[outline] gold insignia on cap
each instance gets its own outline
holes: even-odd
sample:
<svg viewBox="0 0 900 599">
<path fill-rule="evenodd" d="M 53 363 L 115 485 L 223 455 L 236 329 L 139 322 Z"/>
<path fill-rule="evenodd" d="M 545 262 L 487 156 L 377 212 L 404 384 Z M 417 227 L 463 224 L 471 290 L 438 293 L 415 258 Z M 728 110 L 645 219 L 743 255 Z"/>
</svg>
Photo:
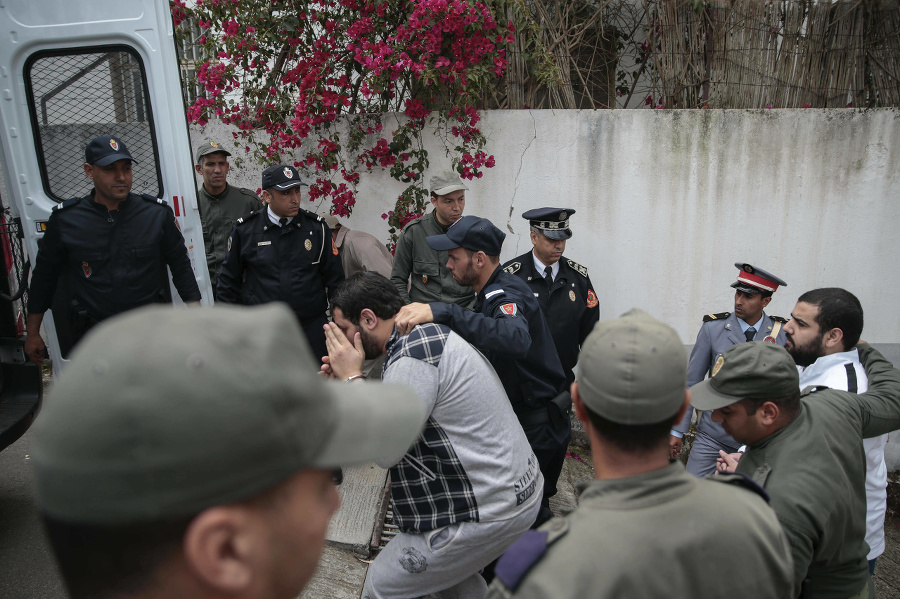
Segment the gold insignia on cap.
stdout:
<svg viewBox="0 0 900 599">
<path fill-rule="evenodd" d="M 310 239 L 306 239 L 304 243 L 304 246 L 306 249 L 308 251 L 312 249 L 312 243 Z"/>
<path fill-rule="evenodd" d="M 570 289 L 569 293 L 569 297 L 572 302 L 576 301 L 576 295 L 574 291 Z"/>
<path fill-rule="evenodd" d="M 711 377 L 714 377 L 720 370 L 724 364 L 725 360 L 723 355 L 719 355 L 714 365 L 711 373 Z"/>
<path fill-rule="evenodd" d="M 751 275 L 754 271 L 753 267 L 751 265 L 747 264 L 746 263 L 743 267 L 743 270 L 748 273 L 751 273 Z"/>
<path fill-rule="evenodd" d="M 291 179 L 292 179 L 293 175 L 292 171 L 289 167 L 285 167 L 284 171 L 283 172 L 286 178 Z"/>
<path fill-rule="evenodd" d="M 210 144 L 210 146 L 217 148 L 219 147 L 219 145 L 218 143 L 213 141 L 214 142 L 209 142 Z"/>
<path fill-rule="evenodd" d="M 110 139 L 109 144 L 111 148 L 115 151 L 119 150 L 118 149 L 118 144 L 115 139 Z"/>
<path fill-rule="evenodd" d="M 559 220 L 562 221 L 566 220 L 568 215 L 567 212 L 563 211 L 564 212 L 561 212 L 559 216 Z"/>
</svg>

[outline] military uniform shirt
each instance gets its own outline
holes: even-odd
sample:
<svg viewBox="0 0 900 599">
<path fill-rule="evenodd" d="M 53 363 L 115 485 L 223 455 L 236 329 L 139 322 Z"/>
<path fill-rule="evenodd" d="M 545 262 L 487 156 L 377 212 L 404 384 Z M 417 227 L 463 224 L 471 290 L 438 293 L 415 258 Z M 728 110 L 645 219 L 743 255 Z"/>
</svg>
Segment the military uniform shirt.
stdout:
<svg viewBox="0 0 900 599">
<path fill-rule="evenodd" d="M 662 469 L 622 479 L 592 481 L 584 485 L 578 508 L 563 519 L 553 519 L 538 530 L 529 531 L 508 549 L 495 569 L 496 577 L 487 595 L 491 599 L 514 597 L 524 599 L 658 599 L 662 598 L 745 599 L 794 599 L 789 545 L 774 513 L 756 492 L 718 481 L 699 479 L 686 473 L 679 462 Z"/>
<path fill-rule="evenodd" d="M 433 211 L 408 223 L 403 230 L 397 243 L 390 277 L 405 302 L 442 302 L 458 304 L 467 307 L 471 306 L 475 298 L 475 291 L 470 287 L 459 285 L 453 278 L 446 266 L 448 259 L 448 251 L 435 251 L 427 245 L 426 237 L 444 234 L 445 230 L 439 225 Z"/>
<path fill-rule="evenodd" d="M 358 272 L 376 272 L 390 279 L 392 268 L 392 256 L 385 246 L 373 236 L 367 233 L 342 226 L 338 231 L 334 242 L 341 259 L 344 272 L 347 278 Z"/>
<path fill-rule="evenodd" d="M 249 190 L 227 185 L 225 190 L 217 196 L 210 195 L 201 184 L 198 194 L 198 205 L 202 226 L 205 250 L 211 285 L 216 290 L 219 269 L 227 251 L 227 243 L 234 225 L 239 218 L 259 209 L 263 206 L 256 194 Z"/>
<path fill-rule="evenodd" d="M 182 235 L 176 224 L 174 213 L 163 201 L 151 196 L 140 196 L 132 193 L 113 211 L 94 201 L 93 190 L 89 196 L 69 200 L 58 206 L 51 213 L 44 236 L 40 241 L 29 292 L 28 309 L 29 313 L 42 313 L 50 308 L 60 275 L 66 277 L 76 302 L 95 322 L 134 308 L 161 301 L 167 294 L 166 264 L 171 269 L 173 283 L 184 302 L 200 301 L 201 297 Z"/>
<path fill-rule="evenodd" d="M 862 439 L 884 434 L 900 427 L 900 373 L 871 346 L 862 345 L 858 351 L 869 378 L 869 392 L 859 395 L 828 389 L 818 390 L 810 397 L 808 389 L 801 401 L 800 412 L 793 422 L 777 432 L 751 445 L 738 464 L 737 471 L 749 475 L 769 493 L 772 506 L 790 541 L 797 585 L 808 575 L 811 597 L 818 599 L 843 599 L 853 596 L 865 587 L 869 578 L 866 545 L 865 454 Z"/>
<path fill-rule="evenodd" d="M 520 278 L 528 285 L 539 302 L 545 316 L 569 385 L 574 381 L 574 370 L 582 343 L 599 320 L 599 303 L 585 267 L 564 257 L 558 263 L 558 272 L 549 290 L 542 273 L 536 272 L 532 251 L 518 257 L 504 265 L 504 270 Z"/>
</svg>

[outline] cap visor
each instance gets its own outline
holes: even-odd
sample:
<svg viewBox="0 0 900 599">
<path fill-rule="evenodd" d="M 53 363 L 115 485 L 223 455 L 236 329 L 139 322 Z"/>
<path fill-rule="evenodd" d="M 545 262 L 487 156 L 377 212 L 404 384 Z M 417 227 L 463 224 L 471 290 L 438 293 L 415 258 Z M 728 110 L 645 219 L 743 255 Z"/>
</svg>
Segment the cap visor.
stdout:
<svg viewBox="0 0 900 599">
<path fill-rule="evenodd" d="M 325 386 L 330 395 L 323 401 L 332 401 L 337 407 L 337 425 L 326 445 L 314 461 L 314 467 L 332 468 L 376 461 L 394 460 L 402 457 L 420 434 L 425 418 L 423 403 L 412 389 L 404 386 L 381 383 L 345 383 L 327 382 Z"/>
<path fill-rule="evenodd" d="M 436 196 L 445 195 L 451 193 L 455 191 L 464 190 L 468 190 L 468 187 L 461 183 L 452 185 L 433 190 L 432 190 L 431 194 Z"/>
<path fill-rule="evenodd" d="M 445 234 L 441 235 L 431 236 L 426 237 L 426 243 L 433 249 L 439 251 L 446 251 L 457 248 L 462 246 L 453 241 Z"/>
<path fill-rule="evenodd" d="M 122 160 L 128 160 L 136 164 L 137 164 L 137 161 L 133 159 L 129 154 L 114 154 L 106 156 L 100 159 L 93 163 L 93 164 L 101 167 L 109 165 L 117 161 Z"/>
<path fill-rule="evenodd" d="M 717 391 L 711 386 L 712 380 L 707 379 L 694 385 L 690 388 L 691 392 L 691 404 L 693 408 L 703 411 L 708 411 L 724 407 L 740 401 L 742 398 L 724 394 Z"/>
<path fill-rule="evenodd" d="M 750 286 L 742 282 L 738 281 L 730 285 L 731 287 L 739 291 L 749 294 L 757 294 L 762 292 L 762 290 L 758 288 Z"/>
<path fill-rule="evenodd" d="M 566 240 L 572 237 L 571 229 L 563 229 L 549 230 L 541 229 L 542 234 L 546 237 L 550 239 L 557 240 Z"/>
<path fill-rule="evenodd" d="M 299 181 L 292 181 L 277 185 L 274 185 L 273 188 L 280 190 L 284 190 L 292 188 L 298 186 L 308 186 L 305 182 Z"/>
</svg>

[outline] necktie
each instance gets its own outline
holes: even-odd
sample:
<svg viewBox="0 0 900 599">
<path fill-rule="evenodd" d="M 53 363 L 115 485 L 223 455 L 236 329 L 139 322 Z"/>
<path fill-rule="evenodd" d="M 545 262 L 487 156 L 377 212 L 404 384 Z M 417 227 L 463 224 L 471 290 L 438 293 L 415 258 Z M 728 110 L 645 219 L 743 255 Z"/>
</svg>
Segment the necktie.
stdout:
<svg viewBox="0 0 900 599">
<path fill-rule="evenodd" d="M 281 217 L 279 220 L 280 225 L 283 229 L 287 223 L 288 219 L 285 217 Z"/>
<path fill-rule="evenodd" d="M 552 266 L 546 266 L 544 270 L 544 278 L 547 284 L 548 288 L 552 286 L 553 281 L 552 272 Z"/>
<path fill-rule="evenodd" d="M 745 332 L 745 337 L 748 342 L 753 340 L 754 336 L 755 336 L 756 330 L 754 327 L 749 327 Z"/>
</svg>

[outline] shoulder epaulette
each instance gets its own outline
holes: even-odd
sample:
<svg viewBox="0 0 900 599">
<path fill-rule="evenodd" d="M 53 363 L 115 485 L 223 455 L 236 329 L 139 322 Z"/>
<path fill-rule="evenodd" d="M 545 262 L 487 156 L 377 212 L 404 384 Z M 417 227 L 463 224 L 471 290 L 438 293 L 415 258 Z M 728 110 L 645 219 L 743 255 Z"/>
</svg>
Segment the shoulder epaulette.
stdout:
<svg viewBox="0 0 900 599">
<path fill-rule="evenodd" d="M 403 230 L 404 230 L 411 226 L 415 224 L 419 224 L 426 215 L 427 217 L 427 213 L 426 213 L 410 221 L 405 225 L 404 224 Z"/>
<path fill-rule="evenodd" d="M 768 315 L 773 321 L 778 322 L 784 323 L 788 322 L 789 319 L 784 318 L 784 317 Z"/>
<path fill-rule="evenodd" d="M 495 575 L 506 588 L 514 592 L 519 586 L 533 566 L 539 562 L 546 552 L 548 547 L 568 532 L 568 523 L 565 519 L 556 518 L 546 524 L 538 530 L 529 530 L 511 545 L 499 560 L 495 569 Z"/>
<path fill-rule="evenodd" d="M 254 192 L 248 189 L 244 188 L 237 188 L 240 193 L 253 197 L 253 198 L 258 200 L 259 199 L 258 195 Z"/>
<path fill-rule="evenodd" d="M 567 259 L 567 264 L 573 269 L 578 272 L 585 277 L 588 277 L 588 268 L 579 264 L 573 260 Z"/>
<path fill-rule="evenodd" d="M 503 270 L 510 274 L 514 274 L 520 270 L 521 266 L 521 262 L 514 262 L 503 268 Z"/>
<path fill-rule="evenodd" d="M 708 478 L 711 480 L 737 486 L 753 492 L 763 498 L 768 504 L 770 497 L 766 490 L 761 485 L 745 474 L 741 473 L 729 473 L 731 474 L 716 473 L 716 475 Z"/>
<path fill-rule="evenodd" d="M 723 313 L 708 314 L 703 317 L 703 322 L 708 322 L 727 318 L 732 314 L 729 312 L 721 312 Z"/>
<path fill-rule="evenodd" d="M 301 208 L 300 212 L 309 218 L 317 222 L 324 222 L 321 216 L 320 216 L 314 212 Z"/>
<path fill-rule="evenodd" d="M 827 386 L 823 385 L 809 385 L 811 386 L 804 387 L 801 392 L 801 397 L 805 397 L 811 394 L 824 390 L 831 389 Z"/>
<path fill-rule="evenodd" d="M 51 211 L 60 211 L 75 205 L 81 201 L 81 197 L 73 197 L 62 202 L 53 207 Z"/>
<path fill-rule="evenodd" d="M 237 220 L 235 224 L 238 225 L 242 224 L 255 217 L 263 211 L 264 209 L 253 211 L 248 214 L 243 216 Z"/>
<path fill-rule="evenodd" d="M 160 198 L 158 198 L 150 194 L 140 194 L 140 197 L 145 200 L 154 203 L 167 206 L 168 205 L 166 201 Z"/>
</svg>

